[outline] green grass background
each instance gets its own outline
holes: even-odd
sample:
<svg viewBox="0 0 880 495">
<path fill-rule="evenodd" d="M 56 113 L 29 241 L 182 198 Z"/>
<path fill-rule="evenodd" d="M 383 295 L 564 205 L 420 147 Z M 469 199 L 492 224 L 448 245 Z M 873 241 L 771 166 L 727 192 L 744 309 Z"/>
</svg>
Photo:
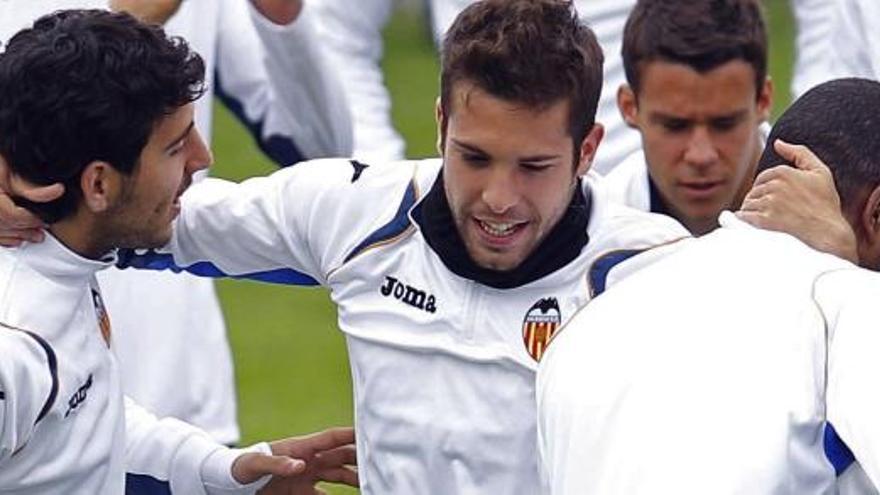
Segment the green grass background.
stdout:
<svg viewBox="0 0 880 495">
<path fill-rule="evenodd" d="M 240 420 L 244 443 L 310 432 L 332 426 L 351 424 L 353 415 L 350 377 L 344 340 L 335 323 L 335 311 L 324 289 L 291 288 L 239 281 L 220 281 L 217 285 L 226 318 L 235 358 Z M 419 9 L 402 7 L 397 9 L 385 32 L 386 54 L 383 64 L 387 82 L 392 94 L 394 123 L 406 139 L 408 155 L 413 158 L 435 155 L 434 103 L 438 90 L 436 52 L 427 30 L 427 21 Z M 238 180 L 249 176 L 265 174 L 275 169 L 274 165 L 261 155 L 246 132 L 221 105 L 215 105 L 214 151 L 215 159 L 214 175 Z M 770 70 L 776 87 L 775 115 L 788 104 L 794 30 L 787 0 L 765 0 L 771 38 Z M 353 490 L 330 487 L 328 493 L 343 494 L 357 493 Z"/>
</svg>

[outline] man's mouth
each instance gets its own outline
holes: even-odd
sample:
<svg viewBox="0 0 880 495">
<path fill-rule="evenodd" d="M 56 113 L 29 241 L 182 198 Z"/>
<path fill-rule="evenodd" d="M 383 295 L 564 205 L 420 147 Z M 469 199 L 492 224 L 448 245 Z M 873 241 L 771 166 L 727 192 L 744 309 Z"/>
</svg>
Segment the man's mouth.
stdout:
<svg viewBox="0 0 880 495">
<path fill-rule="evenodd" d="M 483 232 L 493 237 L 500 238 L 507 238 L 512 236 L 525 226 L 527 222 L 501 222 L 476 219 L 477 224 Z"/>
<path fill-rule="evenodd" d="M 700 198 L 713 195 L 723 186 L 724 182 L 722 181 L 702 181 L 698 182 L 694 182 L 680 183 L 680 186 L 690 195 Z"/>
</svg>

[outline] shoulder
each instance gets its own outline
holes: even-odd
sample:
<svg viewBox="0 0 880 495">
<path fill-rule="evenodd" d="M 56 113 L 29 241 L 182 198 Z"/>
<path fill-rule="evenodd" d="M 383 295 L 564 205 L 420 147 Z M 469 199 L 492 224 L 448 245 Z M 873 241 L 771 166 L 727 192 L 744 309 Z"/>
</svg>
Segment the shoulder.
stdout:
<svg viewBox="0 0 880 495">
<path fill-rule="evenodd" d="M 601 187 L 608 201 L 627 205 L 631 207 L 646 211 L 650 210 L 650 196 L 648 182 L 648 172 L 644 152 L 640 149 L 631 153 L 618 165 L 605 175 L 594 179 L 598 187 Z"/>
<path fill-rule="evenodd" d="M 642 211 L 631 207 L 603 199 L 603 192 L 597 188 L 594 192 L 593 210 L 590 219 L 589 230 L 590 240 L 598 245 L 605 245 L 609 249 L 647 248 L 689 237 L 690 233 L 679 223 L 669 216 Z"/>
</svg>

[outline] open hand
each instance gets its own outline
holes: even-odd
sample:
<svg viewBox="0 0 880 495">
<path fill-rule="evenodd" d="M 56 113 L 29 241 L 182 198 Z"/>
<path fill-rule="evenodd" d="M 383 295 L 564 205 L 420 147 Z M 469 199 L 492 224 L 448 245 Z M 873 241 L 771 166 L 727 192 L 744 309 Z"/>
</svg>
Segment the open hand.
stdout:
<svg viewBox="0 0 880 495">
<path fill-rule="evenodd" d="M 241 483 L 249 483 L 255 481 L 265 474 L 273 474 L 272 480 L 257 493 L 264 495 L 315 495 L 325 493 L 314 485 L 321 481 L 348 485 L 354 487 L 358 486 L 353 428 L 334 428 L 314 434 L 271 442 L 272 456 L 251 453 L 243 455 L 233 464 L 233 476 Z"/>
<path fill-rule="evenodd" d="M 815 249 L 833 254 L 857 263 L 858 259 L 855 234 L 842 213 L 840 201 L 831 172 L 825 164 L 805 146 L 790 144 L 778 139 L 773 144 L 775 151 L 794 166 L 782 165 L 764 171 L 758 175 L 736 216 L 759 228 L 789 233 Z"/>
</svg>

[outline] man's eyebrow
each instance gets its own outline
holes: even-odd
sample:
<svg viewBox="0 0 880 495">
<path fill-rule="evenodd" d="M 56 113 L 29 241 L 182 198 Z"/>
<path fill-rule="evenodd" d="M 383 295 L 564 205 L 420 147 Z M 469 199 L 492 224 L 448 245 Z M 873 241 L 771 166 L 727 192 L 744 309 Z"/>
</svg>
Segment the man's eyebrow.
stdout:
<svg viewBox="0 0 880 495">
<path fill-rule="evenodd" d="M 654 111 L 649 114 L 649 119 L 655 122 L 660 121 L 694 122 L 694 118 L 678 116 L 658 111 Z M 742 118 L 747 114 L 748 110 L 744 109 L 739 109 L 727 114 L 711 116 L 708 120 L 710 121 L 727 120 L 729 119 L 733 120 Z"/>
<path fill-rule="evenodd" d="M 189 135 L 192 130 L 194 126 L 194 121 L 191 121 L 190 123 L 184 131 L 168 145 L 164 149 L 164 153 L 169 151 Z"/>
<path fill-rule="evenodd" d="M 693 120 L 692 118 L 688 117 L 684 117 L 670 114 L 658 111 L 654 111 L 649 113 L 649 119 L 656 122 L 659 121 L 683 121 L 689 122 Z"/>
<path fill-rule="evenodd" d="M 518 160 L 521 162 L 541 162 L 559 159 L 562 156 L 558 154 L 543 154 L 541 155 L 536 155 L 523 157 Z M 485 151 L 474 145 L 466 143 L 454 138 L 450 139 L 455 145 L 472 153 L 483 155 L 489 155 Z"/>
<path fill-rule="evenodd" d="M 465 149 L 468 151 L 485 155 L 488 154 L 477 146 L 466 143 L 452 137 L 451 141 L 457 146 Z"/>
<path fill-rule="evenodd" d="M 560 158 L 562 156 L 557 154 L 555 155 L 538 155 L 522 157 L 520 160 L 522 162 L 542 162 L 555 160 Z"/>
<path fill-rule="evenodd" d="M 736 120 L 745 117 L 748 111 L 744 109 L 738 110 L 729 114 L 716 116 L 711 118 L 712 121 L 725 120 Z"/>
</svg>

